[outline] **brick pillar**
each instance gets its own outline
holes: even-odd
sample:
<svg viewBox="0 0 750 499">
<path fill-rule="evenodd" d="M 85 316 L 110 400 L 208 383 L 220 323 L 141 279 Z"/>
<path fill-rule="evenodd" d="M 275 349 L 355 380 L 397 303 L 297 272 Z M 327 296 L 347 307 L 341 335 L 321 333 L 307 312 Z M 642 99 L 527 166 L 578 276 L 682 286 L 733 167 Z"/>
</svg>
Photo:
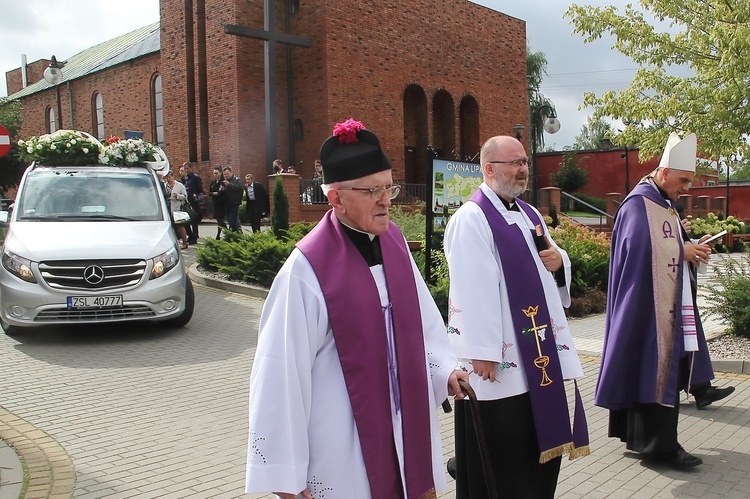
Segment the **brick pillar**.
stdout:
<svg viewBox="0 0 750 499">
<path fill-rule="evenodd" d="M 695 205 L 698 217 L 704 218 L 707 213 L 711 211 L 710 204 L 710 196 L 706 195 L 702 195 L 695 198 Z"/>
<path fill-rule="evenodd" d="M 546 187 L 541 189 L 543 191 L 547 191 L 548 200 L 549 202 L 546 213 L 542 213 L 548 216 L 549 212 L 549 207 L 553 205 L 555 206 L 558 214 L 562 213 L 560 204 L 561 198 L 561 189 L 557 187 Z"/>
<path fill-rule="evenodd" d="M 605 196 L 607 204 L 606 207 L 606 213 L 612 217 L 606 217 L 606 226 L 613 226 L 614 217 L 624 197 L 621 193 L 608 193 Z"/>
<path fill-rule="evenodd" d="M 281 177 L 283 186 L 288 198 L 289 206 L 289 223 L 290 225 L 304 220 L 301 209 L 300 188 L 300 177 L 296 174 L 281 174 L 277 175 L 269 175 L 269 191 L 271 210 L 273 214 L 274 206 L 274 198 L 273 193 L 276 177 Z"/>
<path fill-rule="evenodd" d="M 678 205 L 683 206 L 684 212 L 684 216 L 687 217 L 688 215 L 693 216 L 693 206 L 692 195 L 688 194 L 684 194 L 679 197 Z"/>
</svg>

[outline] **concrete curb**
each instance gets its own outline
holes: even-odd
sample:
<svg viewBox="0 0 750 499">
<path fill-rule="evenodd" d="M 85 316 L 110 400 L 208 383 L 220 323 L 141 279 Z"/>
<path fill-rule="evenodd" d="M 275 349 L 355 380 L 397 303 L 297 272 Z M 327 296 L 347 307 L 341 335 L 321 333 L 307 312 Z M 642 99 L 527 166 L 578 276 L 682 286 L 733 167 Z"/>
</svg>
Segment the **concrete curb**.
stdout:
<svg viewBox="0 0 750 499">
<path fill-rule="evenodd" d="M 39 428 L 1 407 L 0 408 L 0 438 L 10 446 L 14 448 L 28 477 L 28 486 L 22 498 L 27 499 L 58 498 L 68 498 L 73 497 L 76 481 L 76 474 L 73 462 L 63 447 L 51 436 Z"/>
<path fill-rule="evenodd" d="M 217 279 L 202 273 L 198 268 L 198 264 L 196 263 L 189 267 L 188 272 L 188 276 L 196 283 L 215 288 L 233 292 L 250 296 L 261 299 L 265 299 L 270 291 L 267 289 L 242 283 Z"/>
</svg>

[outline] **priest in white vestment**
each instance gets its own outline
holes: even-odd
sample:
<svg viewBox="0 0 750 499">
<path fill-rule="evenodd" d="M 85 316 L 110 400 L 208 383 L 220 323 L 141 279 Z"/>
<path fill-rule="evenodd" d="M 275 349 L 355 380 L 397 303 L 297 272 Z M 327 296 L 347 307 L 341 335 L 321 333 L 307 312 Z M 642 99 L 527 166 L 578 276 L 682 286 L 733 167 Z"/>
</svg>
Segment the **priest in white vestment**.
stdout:
<svg viewBox="0 0 750 499">
<path fill-rule="evenodd" d="M 456 368 L 457 360 L 450 345 L 442 318 L 408 250 L 403 235 L 387 216 L 391 200 L 399 193 L 399 186 L 393 184 L 390 163 L 382 151 L 377 136 L 352 119 L 337 125 L 333 135 L 321 147 L 324 189 L 332 208 L 293 251 L 275 279 L 262 311 L 258 345 L 251 376 L 249 435 L 246 492 L 273 492 L 284 498 L 299 497 L 321 499 L 381 498 L 428 499 L 445 487 L 443 461 L 437 409 L 448 394 L 462 397 L 457 379 L 469 377 Z"/>
<path fill-rule="evenodd" d="M 542 498 L 554 496 L 562 454 L 572 458 L 588 454 L 588 437 L 582 405 L 577 394 L 576 426 L 572 431 L 563 381 L 580 378 L 583 374 L 564 311 L 569 304 L 570 262 L 566 252 L 554 243 L 538 210 L 516 198 L 526 189 L 529 172 L 528 158 L 521 142 L 511 136 L 498 136 L 489 139 L 481 148 L 480 158 L 484 181 L 469 202 L 464 203 L 450 219 L 445 232 L 444 245 L 450 273 L 449 337 L 479 399 L 485 437 L 491 456 L 493 475 L 500 496 Z M 456 402 L 456 466 L 458 499 L 485 497 L 487 493 L 467 402 Z"/>
</svg>

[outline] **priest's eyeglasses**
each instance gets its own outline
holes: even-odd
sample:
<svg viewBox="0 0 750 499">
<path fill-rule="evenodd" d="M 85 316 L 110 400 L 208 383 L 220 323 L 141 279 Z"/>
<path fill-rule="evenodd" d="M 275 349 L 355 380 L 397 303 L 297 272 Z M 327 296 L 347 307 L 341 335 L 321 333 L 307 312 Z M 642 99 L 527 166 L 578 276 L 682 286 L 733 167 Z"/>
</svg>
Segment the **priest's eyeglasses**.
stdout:
<svg viewBox="0 0 750 499">
<path fill-rule="evenodd" d="M 488 163 L 495 164 L 507 164 L 517 168 L 518 167 L 523 166 L 527 166 L 529 165 L 529 161 L 528 157 L 523 159 L 519 159 L 507 161 L 500 160 L 488 161 Z"/>
<path fill-rule="evenodd" d="M 369 188 L 357 187 L 341 187 L 337 190 L 351 190 L 355 191 L 368 192 L 372 200 L 373 199 L 381 199 L 385 192 L 391 200 L 396 198 L 400 192 L 402 186 L 395 184 L 389 187 L 373 187 Z"/>
</svg>

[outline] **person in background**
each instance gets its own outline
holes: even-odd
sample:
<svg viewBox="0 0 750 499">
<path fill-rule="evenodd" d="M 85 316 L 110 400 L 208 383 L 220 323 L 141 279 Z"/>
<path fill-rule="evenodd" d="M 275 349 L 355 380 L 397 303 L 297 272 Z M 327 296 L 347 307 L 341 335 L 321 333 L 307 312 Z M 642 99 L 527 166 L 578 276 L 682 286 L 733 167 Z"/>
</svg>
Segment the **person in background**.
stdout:
<svg viewBox="0 0 750 499">
<path fill-rule="evenodd" d="M 225 214 L 226 222 L 231 230 L 236 231 L 240 231 L 239 211 L 239 207 L 242 201 L 243 191 L 243 186 L 241 180 L 234 175 L 230 166 L 223 167 L 223 175 L 224 179 L 222 183 L 225 193 L 226 209 Z"/>
<path fill-rule="evenodd" d="M 604 347 L 594 404 L 609 409 L 609 436 L 626 443 L 626 448 L 639 453 L 643 459 L 658 462 L 677 469 L 689 469 L 703 464 L 701 459 L 685 451 L 678 440 L 679 391 L 688 387 L 691 379 L 696 383 L 705 383 L 714 377 L 702 327 L 691 289 L 690 266 L 708 262 L 711 252 L 710 246 L 702 243 L 706 236 L 694 244 L 687 238 L 673 202 L 688 191 L 695 175 L 697 139 L 694 133 L 683 138 L 671 133 L 657 170 L 642 180 L 628 195 L 617 210 L 612 236 Z"/>
<path fill-rule="evenodd" d="M 287 173 L 286 169 L 284 169 L 282 160 L 281 159 L 278 159 L 274 160 L 272 165 L 274 174 L 278 174 Z"/>
<path fill-rule="evenodd" d="M 247 174 L 245 177 L 246 211 L 247 218 L 249 219 L 253 233 L 257 232 L 261 230 L 261 218 L 270 211 L 269 198 L 267 191 L 261 182 L 255 182 L 252 174 Z"/>
<path fill-rule="evenodd" d="M 227 228 L 227 224 L 225 219 L 226 213 L 226 194 L 223 183 L 223 170 L 221 166 L 216 166 L 213 170 L 213 178 L 209 185 L 208 194 L 212 198 L 213 214 L 217 224 L 217 232 L 216 239 L 221 240 L 221 228 Z"/>
<path fill-rule="evenodd" d="M 201 176 L 193 171 L 191 162 L 184 162 L 183 167 L 185 173 L 184 180 L 184 184 L 187 191 L 188 201 L 196 215 L 191 222 L 191 229 L 189 236 L 188 243 L 192 244 L 196 244 L 199 236 L 199 224 L 202 219 L 202 212 L 198 196 L 204 194 Z"/>
<path fill-rule="evenodd" d="M 322 190 L 322 165 L 319 159 L 316 159 L 314 165 L 314 171 L 311 183 L 311 200 L 313 204 L 322 204 L 327 202 Z"/>
<path fill-rule="evenodd" d="M 450 279 L 448 336 L 477 396 L 485 438 L 490 455 L 495 482 L 508 498 L 554 498 L 563 454 L 572 458 L 589 455 L 589 441 L 582 401 L 576 383 L 574 424 L 572 431 L 564 381 L 581 378 L 583 374 L 564 309 L 570 304 L 571 263 L 566 252 L 553 243 L 540 212 L 518 198 L 527 188 L 529 173 L 528 157 L 522 143 L 512 136 L 494 136 L 481 146 L 480 161 L 484 180 L 472 197 L 457 210 L 446 226 L 444 244 Z M 455 447 L 456 499 L 485 497 L 486 485 L 472 416 L 467 401 L 458 401 L 455 408 Z"/>
<path fill-rule="evenodd" d="M 398 194 L 399 186 L 393 184 L 390 164 L 374 134 L 352 119 L 335 127 L 334 134 L 322 145 L 323 177 L 332 208 L 298 244 L 274 279 L 261 315 L 258 344 L 251 374 L 248 454 L 246 492 L 274 492 L 283 499 L 297 498 L 360 499 L 434 498 L 445 482 L 437 409 L 448 394 L 462 395 L 457 380 L 468 376 L 454 369 L 457 361 L 446 336 L 443 320 L 397 226 L 389 221 L 390 200 Z"/>
<path fill-rule="evenodd" d="M 164 175 L 165 185 L 165 192 L 170 204 L 170 207 L 172 214 L 176 211 L 182 211 L 182 204 L 187 202 L 187 194 L 184 185 L 176 181 L 173 172 L 169 171 Z M 177 234 L 182 249 L 187 249 L 188 247 L 186 229 L 184 224 L 172 224 Z M 172 216 L 172 220 L 174 220 L 174 216 Z"/>
</svg>

